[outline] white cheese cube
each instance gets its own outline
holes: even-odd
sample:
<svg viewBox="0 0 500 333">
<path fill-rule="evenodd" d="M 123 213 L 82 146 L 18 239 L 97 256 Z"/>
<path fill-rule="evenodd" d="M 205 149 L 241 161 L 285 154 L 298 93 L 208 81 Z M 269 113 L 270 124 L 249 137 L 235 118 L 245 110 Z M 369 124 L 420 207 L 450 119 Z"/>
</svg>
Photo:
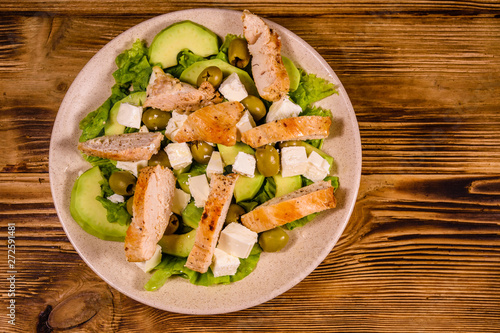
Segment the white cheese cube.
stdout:
<svg viewBox="0 0 500 333">
<path fill-rule="evenodd" d="M 188 166 L 192 163 L 192 156 L 191 151 L 187 143 L 171 143 L 166 146 L 165 150 L 168 156 L 171 165 L 173 169 L 178 170 Z"/>
<path fill-rule="evenodd" d="M 266 122 L 268 123 L 277 120 L 293 117 L 297 117 L 302 111 L 301 107 L 290 100 L 289 96 L 286 96 L 278 101 L 274 102 L 270 107 L 268 112 L 266 116 Z"/>
<path fill-rule="evenodd" d="M 165 130 L 165 134 L 167 138 L 173 141 L 175 141 L 173 139 L 180 128 L 181 128 L 188 117 L 186 114 L 178 113 L 180 112 L 172 111 L 172 116 L 167 124 L 167 126 Z"/>
<path fill-rule="evenodd" d="M 235 161 L 232 168 L 233 171 L 245 176 L 252 178 L 254 177 L 255 170 L 256 166 L 256 160 L 254 156 L 250 154 L 239 151 L 235 159 Z"/>
<path fill-rule="evenodd" d="M 146 125 L 142 125 L 139 130 L 140 133 L 148 133 L 149 131 L 149 130 Z"/>
<path fill-rule="evenodd" d="M 287 177 L 304 174 L 306 172 L 308 165 L 307 155 L 305 147 L 301 146 L 296 146 L 292 147 L 285 147 L 281 149 L 281 173 L 283 177 Z"/>
<path fill-rule="evenodd" d="M 224 165 L 219 151 L 213 151 L 206 169 L 206 174 L 210 179 L 212 174 L 223 174 L 224 170 Z"/>
<path fill-rule="evenodd" d="M 173 212 L 180 215 L 184 209 L 185 209 L 191 198 L 191 195 L 185 192 L 181 189 L 175 188 L 174 190 L 174 194 L 172 202 L 172 212 Z"/>
<path fill-rule="evenodd" d="M 229 101 L 240 101 L 247 97 L 248 94 L 237 73 L 233 73 L 226 78 L 221 84 L 219 88 L 219 92 Z"/>
<path fill-rule="evenodd" d="M 162 257 L 162 250 L 161 246 L 157 244 L 156 247 L 155 253 L 153 255 L 149 260 L 141 262 L 136 262 L 136 265 L 140 268 L 145 272 L 149 272 L 155 268 L 161 261 Z"/>
<path fill-rule="evenodd" d="M 214 251 L 211 267 L 214 277 L 232 275 L 236 274 L 238 268 L 240 264 L 240 262 L 238 258 L 234 256 L 227 254 L 223 250 L 216 248 Z"/>
<path fill-rule="evenodd" d="M 308 164 L 306 172 L 303 175 L 314 182 L 322 180 L 326 177 L 329 173 L 330 166 L 327 160 L 326 160 L 320 155 L 316 151 L 312 151 L 308 158 Z"/>
<path fill-rule="evenodd" d="M 148 84 L 149 85 L 154 84 L 154 81 L 156 81 L 157 76 L 155 71 L 153 70 L 150 77 Z"/>
<path fill-rule="evenodd" d="M 141 160 L 139 161 L 132 162 L 128 161 L 117 161 L 116 166 L 118 168 L 124 170 L 129 171 L 136 177 L 138 177 L 139 170 L 148 165 L 148 161 L 146 160 Z"/>
<path fill-rule="evenodd" d="M 245 110 L 245 112 L 236 125 L 238 132 L 239 135 L 251 129 L 256 126 L 255 122 L 252 116 L 248 110 Z"/>
<path fill-rule="evenodd" d="M 114 203 L 123 203 L 125 200 L 124 196 L 118 194 L 114 194 L 106 198 L 108 199 L 108 200 Z"/>
<path fill-rule="evenodd" d="M 188 183 L 189 189 L 195 201 L 195 206 L 199 208 L 204 207 L 209 195 L 210 188 L 205 174 L 188 178 Z"/>
<path fill-rule="evenodd" d="M 122 125 L 128 127 L 139 129 L 141 125 L 141 121 L 142 117 L 143 109 L 142 107 L 133 105 L 128 103 L 121 103 L 118 111 L 117 118 L 117 122 Z"/>
<path fill-rule="evenodd" d="M 231 255 L 241 258 L 247 258 L 249 255 L 254 245 L 257 241 L 258 235 L 256 232 L 252 231 L 239 223 L 233 222 L 224 228 L 221 233 L 219 238 L 219 242 L 217 247 L 222 250 Z"/>
</svg>

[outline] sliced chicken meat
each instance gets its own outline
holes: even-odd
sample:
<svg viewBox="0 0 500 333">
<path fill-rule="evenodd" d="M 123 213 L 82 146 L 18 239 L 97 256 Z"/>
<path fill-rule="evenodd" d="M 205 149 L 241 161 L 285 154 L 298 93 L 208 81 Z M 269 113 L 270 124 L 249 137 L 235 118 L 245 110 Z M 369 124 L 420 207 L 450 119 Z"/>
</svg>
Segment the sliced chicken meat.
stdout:
<svg viewBox="0 0 500 333">
<path fill-rule="evenodd" d="M 217 174 L 213 174 L 211 179 L 209 196 L 205 205 L 199 225 L 196 232 L 195 241 L 194 245 L 189 255 L 185 267 L 201 273 L 206 273 L 212 262 L 213 254 L 231 202 L 235 185 L 238 178 L 238 174 L 230 174 L 226 176 Z"/>
<path fill-rule="evenodd" d="M 298 117 L 294 117 L 278 120 L 255 127 L 241 134 L 241 141 L 255 148 L 268 144 L 282 141 L 320 139 L 327 138 L 329 135 L 329 131 L 331 123 L 331 119 L 328 117 L 316 116 L 302 116 Z"/>
<path fill-rule="evenodd" d="M 208 105 L 216 104 L 221 102 L 222 98 L 210 83 L 206 81 L 197 89 L 189 84 L 182 82 L 166 72 L 165 74 L 159 66 L 154 66 L 152 75 L 154 79 L 147 87 L 147 96 L 143 106 L 146 107 L 151 107 L 166 111 L 178 110 L 179 111 L 193 111 Z"/>
<path fill-rule="evenodd" d="M 249 51 L 252 56 L 252 73 L 256 86 L 261 97 L 269 101 L 278 101 L 288 93 L 290 85 L 289 77 L 281 57 L 281 42 L 280 38 L 276 32 L 272 31 L 266 23 L 262 19 L 245 9 L 242 16 L 244 36 L 248 42 L 248 47 Z"/>
<path fill-rule="evenodd" d="M 241 103 L 233 101 L 208 106 L 198 110 L 188 116 L 186 120 L 176 133 L 172 139 L 176 142 L 187 142 L 199 140 L 231 146 L 235 145 L 237 136 L 237 130 L 236 125 L 244 113 L 244 107 Z"/>
<path fill-rule="evenodd" d="M 163 235 L 168 225 L 171 211 L 176 180 L 171 170 L 158 165 L 154 167 L 144 167 L 140 172 L 137 180 L 133 204 L 133 218 L 125 237 L 125 252 L 127 260 L 131 262 L 139 262 L 148 260 L 153 256 L 156 249 L 156 245 Z"/>
</svg>

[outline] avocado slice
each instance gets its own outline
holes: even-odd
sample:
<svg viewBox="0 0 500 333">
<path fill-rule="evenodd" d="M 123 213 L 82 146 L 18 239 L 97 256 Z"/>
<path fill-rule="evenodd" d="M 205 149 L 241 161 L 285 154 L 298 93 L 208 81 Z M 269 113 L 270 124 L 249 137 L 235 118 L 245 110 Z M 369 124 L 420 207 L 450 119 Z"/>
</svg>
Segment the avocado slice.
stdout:
<svg viewBox="0 0 500 333">
<path fill-rule="evenodd" d="M 172 234 L 163 236 L 158 243 L 162 248 L 162 252 L 172 255 L 180 257 L 188 257 L 190 252 L 194 245 L 196 232 L 196 229 L 193 230 L 185 234 Z"/>
<path fill-rule="evenodd" d="M 200 208 L 195 206 L 195 201 L 191 200 L 186 207 L 182 212 L 182 221 L 188 226 L 195 229 L 198 227 L 204 208 Z"/>
<path fill-rule="evenodd" d="M 71 192 L 70 210 L 71 214 L 76 222 L 88 233 L 104 240 L 117 241 L 124 241 L 125 236 L 128 226 L 124 226 L 117 223 L 110 223 L 107 219 L 107 211 L 100 202 L 96 200 L 96 197 L 101 195 L 101 188 L 100 183 L 103 179 L 99 167 L 96 166 L 84 172 L 76 181 Z"/>
<path fill-rule="evenodd" d="M 216 34 L 203 26 L 188 20 L 186 20 L 171 25 L 164 29 L 155 36 L 149 48 L 148 54 L 150 63 L 153 65 L 160 64 L 162 68 L 166 68 L 178 65 L 177 58 L 178 53 L 185 49 L 188 49 L 199 56 L 206 57 L 218 53 L 219 49 L 219 39 Z"/>
<path fill-rule="evenodd" d="M 290 83 L 290 91 L 294 91 L 298 88 L 300 81 L 301 76 L 299 71 L 295 65 L 290 59 L 283 56 L 282 57 L 283 63 L 285 67 L 289 77 Z"/>
<path fill-rule="evenodd" d="M 302 179 L 300 175 L 293 176 L 289 177 L 282 177 L 281 173 L 273 176 L 276 186 L 276 192 L 275 197 L 279 197 L 292 192 L 301 188 L 302 186 Z"/>
<path fill-rule="evenodd" d="M 238 202 L 252 199 L 258 192 L 262 186 L 264 182 L 265 178 L 261 173 L 256 172 L 253 178 L 241 175 L 237 179 L 234 190 L 234 195 L 236 202 Z"/>
<path fill-rule="evenodd" d="M 189 83 L 193 85 L 197 85 L 197 81 L 198 77 L 203 70 L 208 67 L 213 66 L 220 68 L 223 73 L 224 78 L 236 72 L 240 79 L 240 80 L 245 87 L 247 91 L 250 95 L 258 96 L 258 92 L 253 80 L 247 72 L 219 59 L 212 59 L 210 60 L 200 61 L 194 63 L 183 71 L 180 76 L 181 81 Z"/>
<path fill-rule="evenodd" d="M 142 106 L 146 98 L 146 92 L 136 92 L 127 96 L 114 104 L 109 113 L 108 119 L 106 122 L 104 130 L 105 130 L 105 135 L 110 135 L 123 134 L 126 127 L 118 123 L 117 118 L 118 113 L 121 103 L 128 103 L 137 106 Z"/>
<path fill-rule="evenodd" d="M 225 165 L 230 165 L 234 164 L 235 160 L 236 157 L 239 152 L 242 152 L 247 153 L 253 155 L 255 154 L 255 150 L 248 145 L 245 144 L 241 142 L 237 142 L 234 146 L 226 146 L 221 144 L 217 144 L 218 149 L 221 155 L 221 157 Z"/>
</svg>

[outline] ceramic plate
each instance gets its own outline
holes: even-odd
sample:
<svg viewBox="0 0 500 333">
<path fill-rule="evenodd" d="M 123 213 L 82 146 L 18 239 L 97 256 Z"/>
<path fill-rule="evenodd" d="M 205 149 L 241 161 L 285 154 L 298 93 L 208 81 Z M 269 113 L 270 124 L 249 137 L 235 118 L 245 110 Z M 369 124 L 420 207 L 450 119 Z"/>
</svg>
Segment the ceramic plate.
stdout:
<svg viewBox="0 0 500 333">
<path fill-rule="evenodd" d="M 169 13 L 146 21 L 126 31 L 107 44 L 90 60 L 76 78 L 67 93 L 58 112 L 51 137 L 49 165 L 52 194 L 61 223 L 69 239 L 83 260 L 107 283 L 122 293 L 140 302 L 162 310 L 188 314 L 213 314 L 231 312 L 251 307 L 270 300 L 293 287 L 314 270 L 331 251 L 347 224 L 355 203 L 360 181 L 361 169 L 361 146 L 357 121 L 348 96 L 337 76 L 321 56 L 302 39 L 290 31 L 271 21 L 266 22 L 282 37 L 282 54 L 291 59 L 308 73 L 314 73 L 328 80 L 336 85 L 339 93 L 316 103 L 333 111 L 334 118 L 330 137 L 325 141 L 324 150 L 335 158 L 334 174 L 340 177 L 340 187 L 336 193 L 338 208 L 320 214 L 313 222 L 289 232 L 290 240 L 286 247 L 278 253 L 263 253 L 255 271 L 242 280 L 232 284 L 207 287 L 193 285 L 183 278 L 178 277 L 170 279 L 159 291 L 147 292 L 142 288 L 150 276 L 125 259 L 122 243 L 101 240 L 84 232 L 72 218 L 69 210 L 71 189 L 79 173 L 90 168 L 89 164 L 83 160 L 77 148 L 78 139 L 81 133 L 78 127 L 79 121 L 102 104 L 110 96 L 110 89 L 114 82 L 112 74 L 116 67 L 114 60 L 123 50 L 128 49 L 138 37 L 150 43 L 158 32 L 173 23 L 184 20 L 190 20 L 208 27 L 222 37 L 229 33 L 242 35 L 241 12 L 215 9 L 195 9 Z"/>
</svg>

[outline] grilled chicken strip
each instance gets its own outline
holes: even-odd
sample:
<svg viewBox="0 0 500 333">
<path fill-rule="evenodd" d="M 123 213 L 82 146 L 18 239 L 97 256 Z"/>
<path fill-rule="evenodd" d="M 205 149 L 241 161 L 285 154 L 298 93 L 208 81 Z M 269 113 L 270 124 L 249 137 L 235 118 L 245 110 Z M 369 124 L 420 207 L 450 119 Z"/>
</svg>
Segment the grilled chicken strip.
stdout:
<svg viewBox="0 0 500 333">
<path fill-rule="evenodd" d="M 236 125 L 242 116 L 244 111 L 244 107 L 240 102 L 232 101 L 208 106 L 198 110 L 189 115 L 187 119 L 172 139 L 176 142 L 187 142 L 199 140 L 231 146 L 235 145 L 237 136 L 237 130 Z"/>
<path fill-rule="evenodd" d="M 277 227 L 304 217 L 310 214 L 336 207 L 336 201 L 333 188 L 330 181 L 320 181 L 280 197 L 274 198 L 264 203 L 248 213 L 241 216 L 242 224 L 251 230 L 258 233 Z"/>
<path fill-rule="evenodd" d="M 170 169 L 158 165 L 154 167 L 146 167 L 140 170 L 136 185 L 133 204 L 133 218 L 125 237 L 125 252 L 127 260 L 131 262 L 139 262 L 148 260 L 153 256 L 156 249 L 156 245 L 163 235 L 168 225 L 171 211 L 176 180 L 173 173 Z"/>
<path fill-rule="evenodd" d="M 149 160 L 153 154 L 155 154 L 159 151 L 163 137 L 161 133 L 157 132 L 145 133 L 136 132 L 138 133 L 132 133 L 104 136 L 99 137 L 83 142 L 78 143 L 78 148 L 81 152 L 90 156 L 94 156 L 119 161 L 130 161 Z"/>
<path fill-rule="evenodd" d="M 299 117 L 294 117 L 278 120 L 255 127 L 241 134 L 241 141 L 255 148 L 268 144 L 283 141 L 298 140 L 321 139 L 329 137 L 329 130 L 331 123 L 331 119 L 328 117 L 316 116 L 301 116 Z"/>
<path fill-rule="evenodd" d="M 271 30 L 268 26 L 262 19 L 245 9 L 242 16 L 244 36 L 248 42 L 248 47 L 249 51 L 252 56 L 252 73 L 256 86 L 261 97 L 269 101 L 278 101 L 288 93 L 290 85 L 289 77 L 281 57 L 281 40 L 277 33 Z"/>
<path fill-rule="evenodd" d="M 210 83 L 206 81 L 197 89 L 192 86 L 177 79 L 168 73 L 164 73 L 160 67 L 154 65 L 153 70 L 154 80 L 148 86 L 146 99 L 143 106 L 156 108 L 166 111 L 178 110 L 179 111 L 193 111 L 205 106 L 220 103 L 223 99 Z"/>
<path fill-rule="evenodd" d="M 194 245 L 188 257 L 185 267 L 204 274 L 208 269 L 212 262 L 213 254 L 230 205 L 234 189 L 238 175 L 233 173 L 226 176 L 217 174 L 213 174 L 211 179 L 209 196 L 204 208 L 200 222 L 196 232 L 195 241 Z"/>
</svg>

